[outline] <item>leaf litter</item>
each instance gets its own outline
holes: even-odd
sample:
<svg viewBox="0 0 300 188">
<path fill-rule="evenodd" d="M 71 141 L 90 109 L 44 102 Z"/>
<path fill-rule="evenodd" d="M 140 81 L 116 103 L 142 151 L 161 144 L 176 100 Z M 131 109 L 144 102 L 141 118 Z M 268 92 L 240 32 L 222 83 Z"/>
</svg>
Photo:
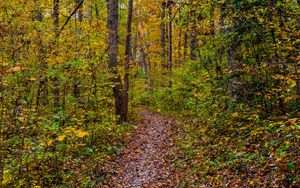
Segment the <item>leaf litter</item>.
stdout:
<svg viewBox="0 0 300 188">
<path fill-rule="evenodd" d="M 126 188 L 151 187 L 176 187 L 177 177 L 170 153 L 174 149 L 175 145 L 172 138 L 173 120 L 170 118 L 161 116 L 148 110 L 144 110 L 140 113 L 143 118 L 142 122 L 137 126 L 132 135 L 128 140 L 126 146 L 122 149 L 120 154 L 112 161 L 105 165 L 103 170 L 107 176 L 106 181 L 99 187 Z"/>
</svg>

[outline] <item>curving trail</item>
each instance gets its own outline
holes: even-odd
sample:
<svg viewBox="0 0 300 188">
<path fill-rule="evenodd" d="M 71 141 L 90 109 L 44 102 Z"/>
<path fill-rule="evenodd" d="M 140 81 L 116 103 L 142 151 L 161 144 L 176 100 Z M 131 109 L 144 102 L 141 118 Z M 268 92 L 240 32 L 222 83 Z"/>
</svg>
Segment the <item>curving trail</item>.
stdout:
<svg viewBox="0 0 300 188">
<path fill-rule="evenodd" d="M 141 113 L 143 120 L 141 124 L 137 126 L 132 136 L 128 142 L 121 155 L 119 155 L 113 163 L 109 165 L 113 172 L 109 180 L 104 187 L 128 188 L 149 187 L 176 187 L 176 174 L 174 170 L 171 166 L 171 161 L 167 154 L 174 146 L 172 138 L 172 120 L 144 109 Z"/>
</svg>

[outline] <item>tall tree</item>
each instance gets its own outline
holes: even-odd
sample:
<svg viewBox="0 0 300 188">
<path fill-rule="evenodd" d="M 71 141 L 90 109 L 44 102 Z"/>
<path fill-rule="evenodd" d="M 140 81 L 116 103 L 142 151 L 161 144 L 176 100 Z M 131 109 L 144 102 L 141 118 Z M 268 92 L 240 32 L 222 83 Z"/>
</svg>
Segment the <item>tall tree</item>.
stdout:
<svg viewBox="0 0 300 188">
<path fill-rule="evenodd" d="M 196 60 L 197 58 L 198 39 L 198 34 L 196 29 L 197 27 L 197 23 L 195 18 L 193 18 L 195 13 L 194 12 L 196 11 L 192 11 L 190 14 L 190 19 L 192 19 L 193 20 L 190 26 L 191 26 L 190 33 L 190 59 L 192 60 Z"/>
<path fill-rule="evenodd" d="M 169 1 L 168 4 L 169 17 L 168 30 L 169 34 L 168 32 L 168 66 L 169 82 L 169 87 L 173 86 L 172 85 L 171 79 L 172 63 L 173 48 L 172 39 L 173 35 L 172 31 L 173 33 L 172 26 L 172 20 L 173 22 L 172 18 L 173 12 L 172 14 L 173 3 L 174 3 L 173 1 Z"/>
<path fill-rule="evenodd" d="M 166 25 L 165 21 L 166 15 L 166 7 L 167 5 L 165 1 L 163 1 L 161 5 L 161 34 L 160 45 L 161 43 L 161 51 L 162 63 L 164 66 L 166 59 Z"/>
<path fill-rule="evenodd" d="M 118 20 L 119 13 L 118 10 L 118 0 L 109 0 L 108 16 L 109 42 L 108 53 L 109 57 L 109 61 L 108 63 L 111 74 L 111 80 L 113 84 L 113 93 L 115 101 L 115 112 L 118 117 L 117 123 L 118 122 L 119 123 L 123 120 L 121 119 L 122 115 L 122 84 L 120 76 L 118 72 L 118 25 L 119 27 Z"/>
<path fill-rule="evenodd" d="M 53 12 L 52 17 L 53 19 L 54 31 L 56 35 L 57 36 L 59 32 L 59 0 L 53 0 Z"/>
<path fill-rule="evenodd" d="M 58 38 L 59 34 L 59 2 L 60 4 L 59 0 L 53 0 L 53 14 L 52 16 L 54 28 L 55 37 Z M 59 107 L 59 97 L 60 93 L 59 86 L 59 80 L 57 76 L 56 75 L 53 79 L 54 85 L 53 91 L 54 103 L 54 108 L 56 111 Z"/>
<path fill-rule="evenodd" d="M 122 99 L 122 112 L 121 119 L 125 121 L 127 121 L 128 117 L 128 100 L 129 80 L 129 71 L 130 63 L 132 59 L 132 26 L 133 6 L 133 0 L 129 0 L 128 2 L 128 6 L 127 25 L 127 32 L 125 50 L 125 55 L 126 57 L 124 67 L 125 71 L 124 80 L 124 87 Z"/>
</svg>

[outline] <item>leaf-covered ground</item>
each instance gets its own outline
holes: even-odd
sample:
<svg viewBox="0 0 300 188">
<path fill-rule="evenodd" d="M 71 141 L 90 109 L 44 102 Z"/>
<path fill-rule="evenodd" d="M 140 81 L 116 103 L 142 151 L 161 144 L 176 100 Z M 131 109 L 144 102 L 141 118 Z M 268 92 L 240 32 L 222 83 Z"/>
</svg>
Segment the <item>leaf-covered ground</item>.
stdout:
<svg viewBox="0 0 300 188">
<path fill-rule="evenodd" d="M 162 116 L 144 109 L 141 113 L 143 120 L 136 128 L 133 132 L 132 136 L 126 141 L 127 145 L 122 149 L 120 154 L 115 158 L 116 159 L 105 166 L 104 170 L 108 175 L 107 181 L 100 187 L 122 187 L 126 188 L 139 187 L 175 187 L 177 181 L 175 169 L 172 166 L 172 160 L 170 156 L 170 153 L 175 147 L 172 137 L 172 121 L 170 118 Z"/>
<path fill-rule="evenodd" d="M 196 117 L 176 116 L 176 120 L 167 116 L 162 116 L 144 109 L 141 113 L 143 121 L 137 125 L 131 136 L 125 140 L 126 145 L 113 161 L 107 162 L 102 171 L 107 178 L 100 187 L 122 187 L 126 188 L 137 187 L 250 187 L 299 187 L 299 171 L 298 128 L 293 128 L 296 122 L 281 122 L 283 128 L 290 127 L 292 130 L 286 130 L 286 134 L 283 135 L 275 133 L 271 134 L 266 130 L 259 135 L 246 134 L 245 130 L 256 131 L 257 127 L 253 125 L 244 125 L 245 128 L 235 127 L 246 121 L 237 119 L 236 112 L 230 117 L 230 121 L 221 128 L 217 129 L 206 124 L 197 125 Z M 275 149 L 271 145 L 275 139 L 278 143 Z M 296 139 L 288 139 L 287 134 Z M 275 123 L 269 122 L 270 126 Z M 285 145 L 289 143 L 289 148 Z"/>
</svg>

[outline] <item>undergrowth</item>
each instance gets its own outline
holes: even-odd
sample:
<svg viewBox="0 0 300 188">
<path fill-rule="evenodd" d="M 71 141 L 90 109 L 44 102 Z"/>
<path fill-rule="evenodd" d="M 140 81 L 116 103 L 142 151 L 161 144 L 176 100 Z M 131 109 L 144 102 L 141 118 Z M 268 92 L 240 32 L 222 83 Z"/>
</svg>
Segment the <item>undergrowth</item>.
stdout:
<svg viewBox="0 0 300 188">
<path fill-rule="evenodd" d="M 180 149 L 177 154 L 178 159 L 175 166 L 182 172 L 178 184 L 183 187 L 190 186 L 211 186 L 215 187 L 222 186 L 228 187 L 237 186 L 255 187 L 259 186 L 276 187 L 290 187 L 300 185 L 300 175 L 299 177 L 300 163 L 299 157 L 300 125 L 299 112 L 293 108 L 288 109 L 285 113 L 279 113 L 274 105 L 272 111 L 265 109 L 262 105 L 263 101 L 259 104 L 254 100 L 248 100 L 251 102 L 232 101 L 226 94 L 226 80 L 211 79 L 204 71 L 198 72 L 189 64 L 179 68 L 173 74 L 174 78 L 171 90 L 167 87 L 160 87 L 157 89 L 149 92 L 149 105 L 152 109 L 161 113 L 176 116 L 178 120 L 177 127 L 177 131 L 175 135 L 176 141 Z"/>
</svg>

